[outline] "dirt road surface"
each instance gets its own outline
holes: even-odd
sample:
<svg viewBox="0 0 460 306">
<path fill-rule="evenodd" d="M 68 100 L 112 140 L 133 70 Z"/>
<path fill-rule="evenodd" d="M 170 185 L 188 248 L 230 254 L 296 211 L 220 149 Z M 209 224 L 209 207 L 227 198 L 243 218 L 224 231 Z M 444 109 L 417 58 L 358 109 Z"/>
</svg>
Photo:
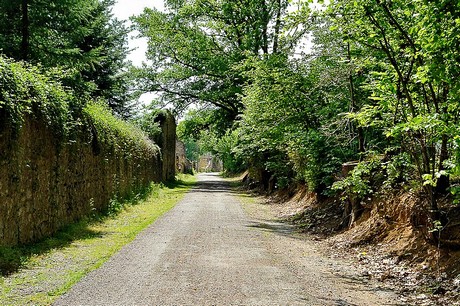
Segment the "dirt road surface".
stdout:
<svg viewBox="0 0 460 306">
<path fill-rule="evenodd" d="M 89 274 L 57 301 L 54 305 L 394 305 L 395 297 L 393 293 L 384 291 L 369 282 L 363 282 L 352 265 L 330 259 L 317 250 L 314 242 L 297 235 L 289 225 L 246 214 L 238 198 L 233 194 L 227 183 L 215 174 L 200 174 L 197 186 L 172 210 L 152 225 L 99 269 Z"/>
</svg>

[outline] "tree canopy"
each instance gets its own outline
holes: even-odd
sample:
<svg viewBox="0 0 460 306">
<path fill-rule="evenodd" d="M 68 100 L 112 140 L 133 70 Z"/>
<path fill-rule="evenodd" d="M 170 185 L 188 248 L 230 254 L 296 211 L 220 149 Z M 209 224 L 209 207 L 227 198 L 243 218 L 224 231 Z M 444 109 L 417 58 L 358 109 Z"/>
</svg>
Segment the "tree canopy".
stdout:
<svg viewBox="0 0 460 306">
<path fill-rule="evenodd" d="M 232 1 L 218 0 L 191 0 L 187 1 L 167 1 L 167 12 L 148 9 L 134 20 L 141 34 L 149 39 L 148 64 L 139 71 L 143 89 L 160 93 L 161 105 L 172 104 L 177 113 L 182 113 L 191 105 L 200 110 L 191 112 L 181 124 L 182 138 L 197 141 L 222 158 L 227 171 L 237 171 L 244 167 L 258 169 L 260 175 L 274 178 L 280 188 L 295 182 L 305 182 L 311 190 L 326 195 L 345 189 L 360 196 L 393 186 L 411 189 L 425 195 L 432 218 L 439 218 L 437 198 L 447 192 L 458 193 L 459 88 L 458 81 L 460 6 L 454 1 L 425 1 L 335 0 L 330 2 L 253 0 Z M 354 160 L 360 161 L 355 174 L 337 182 L 341 164 Z M 229 116 L 214 117 L 222 111 Z M 225 124 L 215 118 L 225 118 Z M 302 51 L 301 44 L 309 46 Z"/>
<path fill-rule="evenodd" d="M 0 0 L 0 52 L 11 58 L 41 65 L 44 69 L 53 68 L 63 69 L 65 77 L 61 80 L 80 94 L 93 98 L 98 97 L 105 99 L 112 108 L 120 115 L 127 115 L 129 97 L 129 79 L 126 73 L 128 67 L 126 57 L 128 52 L 127 41 L 128 30 L 124 24 L 113 17 L 111 10 L 114 0 L 55 0 L 51 1 L 33 0 Z"/>
<path fill-rule="evenodd" d="M 181 112 L 193 104 L 217 107 L 227 112 L 233 121 L 245 109 L 241 101 L 242 89 L 247 80 L 238 65 L 250 57 L 261 57 L 279 52 L 281 48 L 281 17 L 286 12 L 287 0 L 255 0 L 233 1 L 197 0 L 195 1 L 167 1 L 168 13 L 152 9 L 146 9 L 143 14 L 134 19 L 141 34 L 149 39 L 147 58 L 152 62 L 141 71 L 143 89 L 160 93 L 164 104 L 172 103 L 176 111 Z"/>
</svg>

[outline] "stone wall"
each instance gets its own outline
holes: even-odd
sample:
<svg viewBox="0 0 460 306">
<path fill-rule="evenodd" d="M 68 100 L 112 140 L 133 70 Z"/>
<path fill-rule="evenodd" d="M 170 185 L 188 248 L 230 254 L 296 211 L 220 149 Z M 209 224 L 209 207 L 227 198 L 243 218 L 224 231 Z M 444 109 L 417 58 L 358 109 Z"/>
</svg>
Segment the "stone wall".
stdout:
<svg viewBox="0 0 460 306">
<path fill-rule="evenodd" d="M 33 242 L 55 233 L 58 229 L 94 212 L 107 210 L 110 202 L 115 196 L 121 198 L 139 190 L 153 182 L 171 178 L 174 174 L 175 123 L 171 125 L 170 118 L 163 122 L 162 129 L 168 135 L 162 135 L 162 160 L 159 153 L 150 153 L 133 155 L 116 148 L 98 143 L 97 133 L 93 132 L 92 137 L 87 135 L 88 131 L 82 131 L 72 141 L 59 139 L 51 129 L 38 120 L 27 118 L 20 130 L 16 130 L 5 124 L 0 124 L 0 245 L 14 245 Z M 171 146 L 172 141 L 173 152 L 166 152 Z M 172 168 L 170 161 L 172 153 Z"/>
<path fill-rule="evenodd" d="M 193 174 L 193 166 L 191 162 L 187 159 L 186 155 L 186 151 L 185 144 L 181 141 L 176 139 L 176 172 L 179 173 L 184 173 Z"/>
<path fill-rule="evenodd" d="M 158 114 L 155 121 L 159 123 L 162 131 L 158 138 L 154 140 L 159 146 L 161 150 L 162 168 L 162 174 L 161 176 L 163 181 L 169 181 L 175 179 L 175 153 L 176 125 L 174 116 L 168 111 Z"/>
<path fill-rule="evenodd" d="M 198 162 L 198 171 L 201 172 L 222 172 L 223 170 L 223 165 L 221 160 L 216 157 L 215 157 L 210 154 L 206 154 L 201 156 Z"/>
</svg>

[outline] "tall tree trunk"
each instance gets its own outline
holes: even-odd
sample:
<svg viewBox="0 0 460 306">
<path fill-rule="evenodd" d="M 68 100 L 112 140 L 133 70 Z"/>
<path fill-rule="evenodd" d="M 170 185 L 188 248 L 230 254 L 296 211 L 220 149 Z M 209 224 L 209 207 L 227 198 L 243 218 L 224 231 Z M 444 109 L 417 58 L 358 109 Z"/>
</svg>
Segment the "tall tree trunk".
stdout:
<svg viewBox="0 0 460 306">
<path fill-rule="evenodd" d="M 278 51 L 279 37 L 281 25 L 281 1 L 283 0 L 278 0 L 277 6 L 277 10 L 275 23 L 274 32 L 273 49 L 273 53 L 277 53 Z"/>
<path fill-rule="evenodd" d="M 22 14 L 22 30 L 21 51 L 21 59 L 23 60 L 27 60 L 29 56 L 29 35 L 30 37 L 29 29 L 29 25 L 28 4 L 28 0 L 22 0 L 22 4 L 21 8 Z"/>
<path fill-rule="evenodd" d="M 351 112 L 353 112 L 357 109 L 356 103 L 356 99 L 354 87 L 354 83 L 352 71 L 350 71 L 349 74 L 349 85 L 351 104 Z M 362 127 L 358 126 L 357 128 L 358 144 L 358 151 L 359 153 L 363 153 L 365 152 L 364 143 L 364 136 Z M 350 43 L 347 43 L 347 55 L 349 63 L 351 64 L 351 60 Z"/>
<path fill-rule="evenodd" d="M 267 7 L 267 4 L 265 0 L 262 0 L 262 12 L 263 16 L 262 20 L 263 24 L 263 27 L 262 32 L 263 30 L 262 37 L 262 47 L 264 54 L 268 54 L 268 31 L 269 15 Z"/>
<path fill-rule="evenodd" d="M 443 134 L 442 137 L 439 162 L 438 171 L 441 171 L 445 169 L 444 164 L 445 161 L 449 158 L 448 151 L 448 138 L 446 134 Z M 441 175 L 438 179 L 437 181 L 436 188 L 436 193 L 442 194 L 446 193 L 450 185 L 449 176 L 445 175 Z"/>
</svg>

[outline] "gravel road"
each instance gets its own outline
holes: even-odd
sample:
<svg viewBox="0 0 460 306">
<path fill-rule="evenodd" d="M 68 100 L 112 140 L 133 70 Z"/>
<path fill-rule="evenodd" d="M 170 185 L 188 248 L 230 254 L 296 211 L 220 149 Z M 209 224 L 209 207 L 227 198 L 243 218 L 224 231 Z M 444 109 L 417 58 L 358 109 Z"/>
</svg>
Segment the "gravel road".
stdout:
<svg viewBox="0 0 460 306">
<path fill-rule="evenodd" d="M 125 247 L 97 270 L 89 274 L 58 300 L 54 305 L 393 305 L 393 294 L 361 280 L 352 266 L 342 262 L 337 262 L 322 255 L 315 248 L 314 242 L 302 238 L 295 234 L 290 226 L 261 218 L 250 217 L 243 209 L 239 200 L 228 187 L 227 183 L 215 174 L 200 174 L 198 178 L 198 183 L 177 206 L 143 232 L 130 244 Z"/>
</svg>

